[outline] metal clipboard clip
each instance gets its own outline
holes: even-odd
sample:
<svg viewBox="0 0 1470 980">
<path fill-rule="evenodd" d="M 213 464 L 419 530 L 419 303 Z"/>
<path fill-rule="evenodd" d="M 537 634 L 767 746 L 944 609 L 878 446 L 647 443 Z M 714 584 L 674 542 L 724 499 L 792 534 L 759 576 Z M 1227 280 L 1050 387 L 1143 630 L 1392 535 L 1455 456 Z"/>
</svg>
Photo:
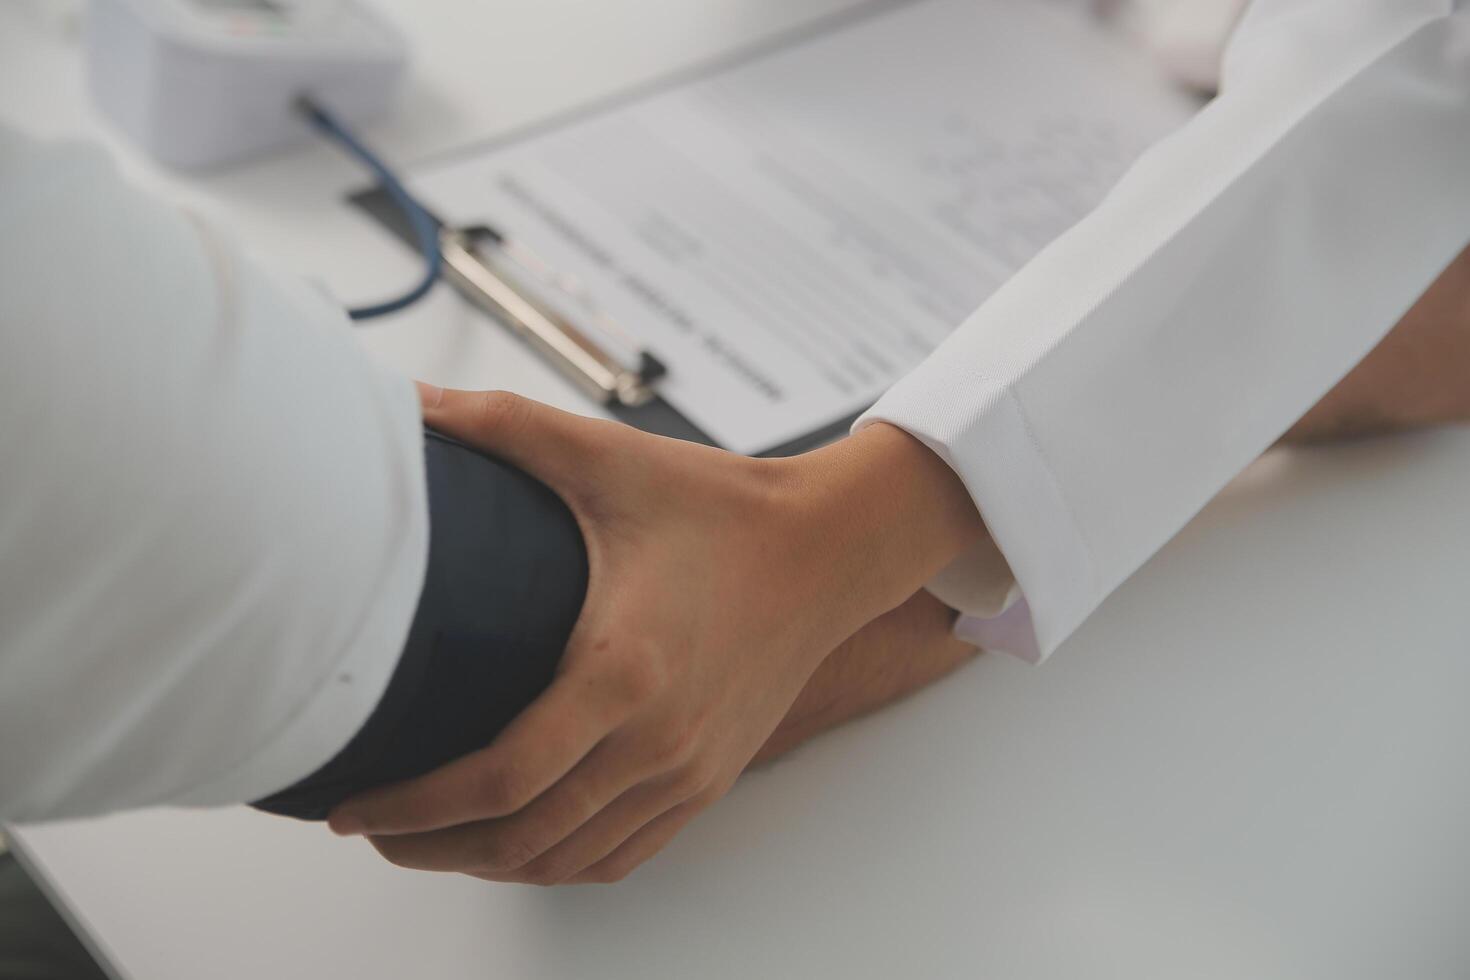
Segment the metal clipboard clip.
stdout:
<svg viewBox="0 0 1470 980">
<path fill-rule="evenodd" d="M 627 355 L 620 357 L 547 303 L 517 275 L 518 271 L 540 280 L 541 289 L 576 298 L 573 289 L 564 282 L 551 281 L 544 264 L 523 248 L 509 242 L 492 228 L 481 226 L 459 228 L 441 227 L 439 244 L 444 262 L 444 275 L 466 298 L 527 340 L 559 370 L 600 404 L 634 407 L 649 403 L 656 395 L 655 385 L 668 371 L 656 357 L 623 338 Z M 621 334 L 607 319 L 593 316 L 602 322 L 603 332 L 615 336 Z"/>
</svg>

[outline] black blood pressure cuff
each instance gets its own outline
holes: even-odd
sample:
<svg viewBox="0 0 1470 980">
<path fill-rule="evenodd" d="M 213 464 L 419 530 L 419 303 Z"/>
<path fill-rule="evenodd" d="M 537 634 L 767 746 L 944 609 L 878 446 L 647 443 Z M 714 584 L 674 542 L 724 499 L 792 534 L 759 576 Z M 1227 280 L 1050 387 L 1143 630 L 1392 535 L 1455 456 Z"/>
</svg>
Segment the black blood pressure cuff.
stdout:
<svg viewBox="0 0 1470 980">
<path fill-rule="evenodd" d="M 268 812 L 312 820 L 323 820 L 335 804 L 362 790 L 421 774 L 486 745 L 549 685 L 585 598 L 588 572 L 584 542 L 571 512 L 551 490 L 518 470 L 429 431 L 424 442 L 431 532 L 428 567 L 419 606 L 399 663 L 383 697 L 362 729 L 333 759 L 298 783 L 252 805 Z"/>
</svg>

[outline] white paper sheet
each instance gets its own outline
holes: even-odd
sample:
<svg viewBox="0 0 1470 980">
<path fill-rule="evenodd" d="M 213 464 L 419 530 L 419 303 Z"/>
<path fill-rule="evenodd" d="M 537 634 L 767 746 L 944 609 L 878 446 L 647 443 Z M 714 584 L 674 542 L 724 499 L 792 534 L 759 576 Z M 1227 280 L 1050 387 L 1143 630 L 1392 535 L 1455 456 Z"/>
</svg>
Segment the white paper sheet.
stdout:
<svg viewBox="0 0 1470 980">
<path fill-rule="evenodd" d="M 927 354 L 1013 272 L 1098 202 L 1138 154 L 1197 110 L 1136 51 L 1095 24 L 1074 4 L 1047 0 L 909 0 L 731 68 L 497 148 L 430 167 L 417 174 L 411 186 L 446 221 L 491 223 L 575 279 L 587 297 L 672 367 L 662 392 L 674 406 L 728 449 L 762 452 L 858 412 Z"/>
</svg>

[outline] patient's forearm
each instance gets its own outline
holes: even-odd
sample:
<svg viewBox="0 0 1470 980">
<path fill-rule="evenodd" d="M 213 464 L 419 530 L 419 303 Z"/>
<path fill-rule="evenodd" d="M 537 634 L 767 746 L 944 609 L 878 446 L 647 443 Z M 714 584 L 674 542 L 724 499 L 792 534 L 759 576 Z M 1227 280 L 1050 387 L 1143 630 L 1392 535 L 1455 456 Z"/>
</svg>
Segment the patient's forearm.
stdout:
<svg viewBox="0 0 1470 980">
<path fill-rule="evenodd" d="M 979 651 L 952 636 L 955 612 L 923 590 L 902 605 L 873 622 L 836 649 L 818 668 L 785 718 L 754 759 L 755 763 L 767 761 L 792 749 L 817 734 L 889 704 L 941 678 L 974 657 Z"/>
<path fill-rule="evenodd" d="M 1470 248 L 1450 265 L 1382 342 L 1348 375 L 1283 437 L 1284 442 L 1299 443 L 1376 434 L 1396 430 L 1470 420 Z"/>
</svg>

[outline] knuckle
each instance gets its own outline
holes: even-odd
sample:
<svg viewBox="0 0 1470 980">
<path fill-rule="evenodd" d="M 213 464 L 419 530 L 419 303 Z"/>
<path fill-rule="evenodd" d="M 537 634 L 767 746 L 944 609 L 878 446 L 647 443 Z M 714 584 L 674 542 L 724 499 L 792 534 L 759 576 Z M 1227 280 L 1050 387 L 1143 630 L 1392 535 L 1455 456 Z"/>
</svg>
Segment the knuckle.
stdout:
<svg viewBox="0 0 1470 980">
<path fill-rule="evenodd" d="M 619 658 L 611 665 L 609 682 L 615 699 L 626 705 L 643 705 L 656 698 L 667 686 L 667 675 L 660 662 L 651 652 L 644 649 L 638 649 L 633 652 Z"/>
<path fill-rule="evenodd" d="M 678 769 L 686 771 L 697 767 L 696 759 L 702 742 L 702 725 L 696 720 L 678 720 L 661 733 L 654 748 L 657 760 L 667 769 Z"/>
<path fill-rule="evenodd" d="M 528 780 L 519 769 L 508 764 L 488 766 L 481 773 L 475 791 L 477 800 L 489 815 L 501 815 L 516 811 L 530 801 L 531 793 Z"/>
<path fill-rule="evenodd" d="M 701 761 L 696 761 L 687 764 L 676 773 L 671 787 L 675 794 L 682 799 L 690 799 L 700 794 L 712 785 L 714 778 L 713 767 Z"/>
<path fill-rule="evenodd" d="M 500 390 L 484 392 L 477 405 L 478 422 L 487 428 L 513 435 L 526 425 L 532 408 L 530 401 L 512 392 Z"/>
<path fill-rule="evenodd" d="M 495 843 L 486 850 L 483 859 L 485 869 L 495 871 L 515 871 L 531 867 L 544 850 L 534 842 L 523 838 L 510 838 Z"/>
</svg>

